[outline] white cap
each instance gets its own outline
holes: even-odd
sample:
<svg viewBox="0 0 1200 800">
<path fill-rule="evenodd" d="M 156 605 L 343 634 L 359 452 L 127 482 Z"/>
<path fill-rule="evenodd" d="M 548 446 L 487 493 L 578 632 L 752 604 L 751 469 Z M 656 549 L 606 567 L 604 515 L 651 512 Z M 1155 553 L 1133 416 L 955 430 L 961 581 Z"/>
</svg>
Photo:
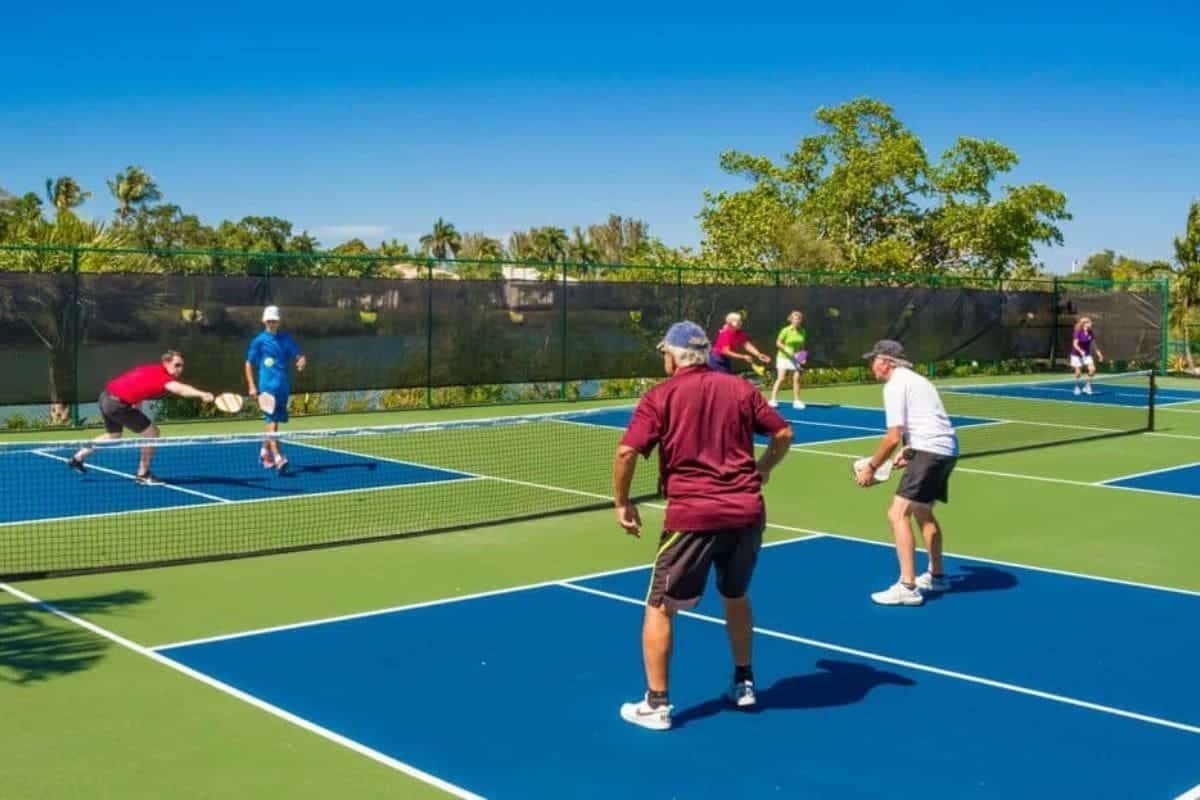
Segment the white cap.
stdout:
<svg viewBox="0 0 1200 800">
<path fill-rule="evenodd" d="M 262 315 L 262 322 L 273 321 L 280 321 L 281 318 L 279 306 L 271 305 L 265 308 Z"/>
</svg>

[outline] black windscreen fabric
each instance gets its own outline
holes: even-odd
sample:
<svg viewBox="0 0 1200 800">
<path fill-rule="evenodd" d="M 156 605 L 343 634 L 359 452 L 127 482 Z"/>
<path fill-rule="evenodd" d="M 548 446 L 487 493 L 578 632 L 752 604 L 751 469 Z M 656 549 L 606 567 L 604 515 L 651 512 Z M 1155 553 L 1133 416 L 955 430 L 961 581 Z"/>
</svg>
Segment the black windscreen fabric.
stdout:
<svg viewBox="0 0 1200 800">
<path fill-rule="evenodd" d="M 899 339 L 914 362 L 1066 358 L 1073 325 L 1082 314 L 1093 317 L 1102 352 L 1111 360 L 1152 362 L 1160 356 L 1164 299 L 1158 291 L 1103 291 L 1063 282 L 1058 291 L 1003 291 L 986 289 L 826 285 L 787 286 L 673 282 L 649 283 L 540 279 L 513 280 L 401 279 L 190 274 L 0 271 L 0 405 L 92 402 L 109 379 L 136 364 L 156 360 L 165 349 L 181 350 L 187 361 L 184 381 L 215 392 L 244 389 L 243 365 L 249 341 L 261 330 L 261 309 L 270 303 L 282 307 L 283 325 L 310 358 L 307 371 L 293 374 L 294 393 L 520 383 L 660 376 L 662 367 L 655 346 L 671 322 L 690 318 L 714 338 L 730 312 L 743 312 L 750 340 L 763 352 L 774 353 L 775 338 L 793 309 L 804 312 L 810 365 L 817 367 L 855 366 L 878 338 Z"/>
<path fill-rule="evenodd" d="M 444 386 L 516 383 L 562 380 L 563 364 L 564 295 L 561 282 L 549 280 L 445 280 L 432 282 L 432 320 L 433 362 L 431 386 Z"/>
<path fill-rule="evenodd" d="M 243 367 L 249 342 L 262 330 L 261 313 L 266 304 L 282 306 L 282 328 L 293 336 L 310 359 L 304 373 L 293 372 L 292 392 L 317 392 L 424 385 L 426 374 L 426 283 L 418 281 L 329 278 L 265 278 L 242 276 L 124 274 L 85 274 L 80 276 L 80 393 L 84 401 L 96 397 L 107 381 L 135 364 L 154 361 L 168 348 L 182 351 L 186 361 L 184 381 L 212 391 L 240 391 L 244 386 Z"/>
<path fill-rule="evenodd" d="M 1065 359 L 1070 353 L 1074 324 L 1084 315 L 1092 319 L 1097 342 L 1105 358 L 1114 361 L 1154 361 L 1161 357 L 1162 336 L 1163 298 L 1160 292 L 1117 291 L 1111 292 L 1068 286 L 1060 287 L 1057 338 L 1056 344 L 1058 357 Z"/>
<path fill-rule="evenodd" d="M 0 404 L 41 403 L 68 404 L 75 401 L 76 325 L 76 276 L 69 272 L 28 273 L 0 272 L 0 375 Z"/>
</svg>

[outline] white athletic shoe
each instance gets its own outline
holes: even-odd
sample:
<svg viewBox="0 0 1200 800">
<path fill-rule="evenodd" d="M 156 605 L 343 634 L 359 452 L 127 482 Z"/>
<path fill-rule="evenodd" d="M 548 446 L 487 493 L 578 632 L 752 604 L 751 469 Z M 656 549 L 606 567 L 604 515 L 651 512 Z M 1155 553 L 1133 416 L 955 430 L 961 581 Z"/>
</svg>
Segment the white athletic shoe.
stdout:
<svg viewBox="0 0 1200 800">
<path fill-rule="evenodd" d="M 907 588 L 901 582 L 897 582 L 885 590 L 871 594 L 871 599 L 877 604 L 893 606 L 919 606 L 924 602 L 924 598 L 916 588 Z"/>
<path fill-rule="evenodd" d="M 1093 394 L 1093 390 L 1091 384 L 1084 385 L 1083 392 L 1084 394 L 1091 395 Z"/>
<path fill-rule="evenodd" d="M 949 579 L 944 576 L 933 576 L 931 572 L 927 571 L 916 578 L 915 583 L 918 590 L 924 592 L 939 593 L 949 591 L 951 585 Z"/>
<path fill-rule="evenodd" d="M 797 410 L 801 410 L 805 408 L 805 404 L 800 401 L 793 401 L 792 408 Z"/>
<path fill-rule="evenodd" d="M 753 681 L 741 681 L 733 683 L 727 693 L 728 698 L 737 708 L 748 708 L 756 705 L 756 698 Z"/>
<path fill-rule="evenodd" d="M 1074 389 L 1074 395 L 1079 396 L 1081 393 L 1081 389 L 1077 384 Z"/>
<path fill-rule="evenodd" d="M 768 405 L 773 408 L 779 407 L 778 406 L 778 402 L 774 400 L 768 400 Z"/>
<path fill-rule="evenodd" d="M 652 708 L 644 696 L 641 701 L 621 704 L 620 715 L 625 721 L 652 730 L 669 730 L 672 724 L 671 719 L 672 705 L 666 705 Z"/>
</svg>

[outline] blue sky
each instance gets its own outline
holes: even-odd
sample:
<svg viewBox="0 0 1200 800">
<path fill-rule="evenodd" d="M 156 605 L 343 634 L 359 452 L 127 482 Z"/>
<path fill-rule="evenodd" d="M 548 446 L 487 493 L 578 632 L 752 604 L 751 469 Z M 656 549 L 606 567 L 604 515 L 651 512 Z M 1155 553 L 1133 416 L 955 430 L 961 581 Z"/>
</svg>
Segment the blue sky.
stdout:
<svg viewBox="0 0 1200 800">
<path fill-rule="evenodd" d="M 501 235 L 533 225 L 598 223 L 611 212 L 642 218 L 667 244 L 696 246 L 702 191 L 743 185 L 717 168 L 717 155 L 731 148 L 780 157 L 814 129 L 812 111 L 865 94 L 887 101 L 936 155 L 960 134 L 997 139 L 1022 157 L 1013 182 L 1042 181 L 1067 193 L 1074 220 L 1063 226 L 1067 244 L 1041 252 L 1056 273 L 1102 247 L 1144 258 L 1168 258 L 1191 200 L 1200 198 L 1200 13 L 1193 4 L 1086 5 L 1017 3 L 963 10 L 951 4 L 826 6 L 816 13 L 799 4 L 724 6 L 606 3 L 568 11 L 561 5 L 245 4 L 62 3 L 47 10 L 9 9 L 0 82 L 0 185 L 12 192 L 39 190 L 47 177 L 70 174 L 95 193 L 83 212 L 104 217 L 112 211 L 103 180 L 128 164 L 141 164 L 155 176 L 169 200 L 209 222 L 259 213 L 286 217 L 330 246 L 353 236 L 415 240 L 440 215 L 462 230 Z"/>
</svg>

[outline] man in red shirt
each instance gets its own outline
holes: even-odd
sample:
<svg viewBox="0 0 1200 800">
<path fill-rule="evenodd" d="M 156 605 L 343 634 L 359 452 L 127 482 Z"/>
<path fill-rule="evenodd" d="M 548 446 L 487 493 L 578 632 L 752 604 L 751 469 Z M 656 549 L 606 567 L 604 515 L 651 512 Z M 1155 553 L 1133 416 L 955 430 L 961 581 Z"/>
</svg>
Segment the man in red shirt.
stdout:
<svg viewBox="0 0 1200 800">
<path fill-rule="evenodd" d="M 732 312 L 726 315 L 725 324 L 719 332 L 712 346 L 708 360 L 709 369 L 733 374 L 732 360 L 737 359 L 752 364 L 755 358 L 764 363 L 769 363 L 769 357 L 756 348 L 743 329 L 744 317 L 739 312 Z M 746 353 L 737 352 L 739 348 L 744 348 Z"/>
<path fill-rule="evenodd" d="M 144 364 L 133 368 L 109 381 L 99 396 L 99 408 L 106 432 L 95 440 L 100 441 L 120 439 L 125 427 L 147 439 L 159 436 L 159 430 L 138 407 L 143 401 L 160 397 L 167 392 L 178 396 L 199 399 L 205 403 L 212 403 L 213 395 L 178 381 L 184 367 L 184 359 L 178 351 L 170 350 L 164 353 L 159 363 Z M 154 451 L 154 447 L 144 447 L 142 451 L 135 479 L 138 484 L 151 485 L 161 483 L 148 471 Z M 85 447 L 79 450 L 68 462 L 70 468 L 81 473 L 87 471 L 83 461 L 94 452 L 94 448 Z"/>
<path fill-rule="evenodd" d="M 668 379 L 643 396 L 615 454 L 614 497 L 618 522 L 631 536 L 640 536 L 641 518 L 629 495 L 639 455 L 647 457 L 657 447 L 659 451 L 660 489 L 667 497 L 667 509 L 646 605 L 642 641 L 648 691 L 641 701 L 623 704 L 620 715 L 627 721 L 650 729 L 665 730 L 671 727 L 668 680 L 673 614 L 699 602 L 710 567 L 715 564 L 735 669 L 729 699 L 740 709 L 755 705 L 751 655 L 752 614 L 747 594 L 765 528 L 765 507 L 760 488 L 789 449 L 793 434 L 787 423 L 749 382 L 707 368 L 708 340 L 702 329 L 690 321 L 673 324 L 659 346 Z M 756 463 L 753 434 L 770 436 L 769 444 Z"/>
</svg>

